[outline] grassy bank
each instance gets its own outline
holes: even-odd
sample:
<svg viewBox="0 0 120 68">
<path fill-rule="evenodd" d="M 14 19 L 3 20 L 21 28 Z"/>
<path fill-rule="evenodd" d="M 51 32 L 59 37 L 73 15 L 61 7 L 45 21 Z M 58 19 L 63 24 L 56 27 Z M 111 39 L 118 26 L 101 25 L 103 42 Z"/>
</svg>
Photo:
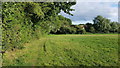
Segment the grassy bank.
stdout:
<svg viewBox="0 0 120 68">
<path fill-rule="evenodd" d="M 3 65 L 6 66 L 78 66 L 82 65 L 93 66 L 116 66 L 118 63 L 118 35 L 116 34 L 104 34 L 106 35 L 101 34 L 97 34 L 91 35 L 90 33 L 89 37 L 88 34 L 82 36 L 80 35 L 50 35 L 44 38 L 42 38 L 38 40 L 33 40 L 29 43 L 24 44 L 25 48 L 21 50 L 17 50 L 9 52 L 6 52 L 4 55 L 4 60 Z"/>
</svg>

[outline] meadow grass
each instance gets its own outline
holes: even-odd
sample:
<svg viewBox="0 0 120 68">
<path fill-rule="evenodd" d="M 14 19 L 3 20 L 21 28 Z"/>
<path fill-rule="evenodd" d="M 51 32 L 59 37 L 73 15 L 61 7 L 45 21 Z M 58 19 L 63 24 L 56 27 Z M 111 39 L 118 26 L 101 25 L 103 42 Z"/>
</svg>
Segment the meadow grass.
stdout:
<svg viewBox="0 0 120 68">
<path fill-rule="evenodd" d="M 44 38 L 33 40 L 29 43 L 24 44 L 25 48 L 21 50 L 10 51 L 5 53 L 4 55 L 4 59 L 3 66 L 79 66 L 83 65 L 90 66 L 114 66 L 118 65 L 118 35 L 116 34 L 105 34 L 107 35 L 100 34 L 96 34 L 92 35 L 82 35 L 84 36 L 78 35 L 50 35 Z"/>
</svg>

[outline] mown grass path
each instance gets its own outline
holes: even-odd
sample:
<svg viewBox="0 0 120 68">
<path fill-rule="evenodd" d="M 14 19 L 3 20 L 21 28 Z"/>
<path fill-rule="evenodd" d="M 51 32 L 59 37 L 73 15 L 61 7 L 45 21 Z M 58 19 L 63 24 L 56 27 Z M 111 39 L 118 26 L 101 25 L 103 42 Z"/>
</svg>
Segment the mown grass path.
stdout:
<svg viewBox="0 0 120 68">
<path fill-rule="evenodd" d="M 6 66 L 10 65 L 13 66 L 78 66 L 82 65 L 93 66 L 116 66 L 118 63 L 118 35 L 114 34 L 116 35 L 51 35 L 44 38 L 42 38 L 38 40 L 34 40 L 29 43 L 26 43 L 24 46 L 26 47 L 23 49 L 5 53 L 4 56 L 4 60 L 3 65 Z"/>
</svg>

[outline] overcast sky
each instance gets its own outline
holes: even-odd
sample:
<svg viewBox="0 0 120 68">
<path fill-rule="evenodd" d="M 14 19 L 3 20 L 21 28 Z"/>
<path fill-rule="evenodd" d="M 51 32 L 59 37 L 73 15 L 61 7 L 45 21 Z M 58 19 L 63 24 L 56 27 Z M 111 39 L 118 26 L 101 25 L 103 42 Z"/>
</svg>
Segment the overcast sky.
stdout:
<svg viewBox="0 0 120 68">
<path fill-rule="evenodd" d="M 78 0 L 77 0 L 77 4 L 74 6 L 71 7 L 76 10 L 71 12 L 74 16 L 69 16 L 71 15 L 66 14 L 63 12 L 59 13 L 65 17 L 70 18 L 71 19 L 73 24 L 83 24 L 88 22 L 93 23 L 93 21 L 92 21 L 94 18 L 95 17 L 98 15 L 102 15 L 102 16 L 107 18 L 110 19 L 112 20 L 110 21 L 118 21 L 118 2 L 81 2 Z"/>
</svg>

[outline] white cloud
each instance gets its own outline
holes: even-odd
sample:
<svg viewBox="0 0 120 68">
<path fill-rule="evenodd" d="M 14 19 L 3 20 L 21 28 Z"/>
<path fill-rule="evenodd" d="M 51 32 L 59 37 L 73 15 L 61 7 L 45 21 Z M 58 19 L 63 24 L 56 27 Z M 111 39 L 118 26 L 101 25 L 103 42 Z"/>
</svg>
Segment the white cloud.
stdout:
<svg viewBox="0 0 120 68">
<path fill-rule="evenodd" d="M 71 8 L 74 8 L 76 10 L 72 12 L 70 12 L 74 14 L 74 16 L 71 16 L 66 14 L 62 12 L 61 11 L 61 15 L 65 16 L 65 17 L 69 18 L 75 23 L 76 22 L 77 24 L 79 20 L 79 22 L 83 21 L 81 22 L 86 21 L 85 23 L 92 20 L 92 19 L 98 15 L 102 15 L 104 17 L 111 19 L 113 21 L 118 21 L 118 8 L 117 4 L 119 3 L 116 2 L 77 2 L 77 4 Z"/>
</svg>

